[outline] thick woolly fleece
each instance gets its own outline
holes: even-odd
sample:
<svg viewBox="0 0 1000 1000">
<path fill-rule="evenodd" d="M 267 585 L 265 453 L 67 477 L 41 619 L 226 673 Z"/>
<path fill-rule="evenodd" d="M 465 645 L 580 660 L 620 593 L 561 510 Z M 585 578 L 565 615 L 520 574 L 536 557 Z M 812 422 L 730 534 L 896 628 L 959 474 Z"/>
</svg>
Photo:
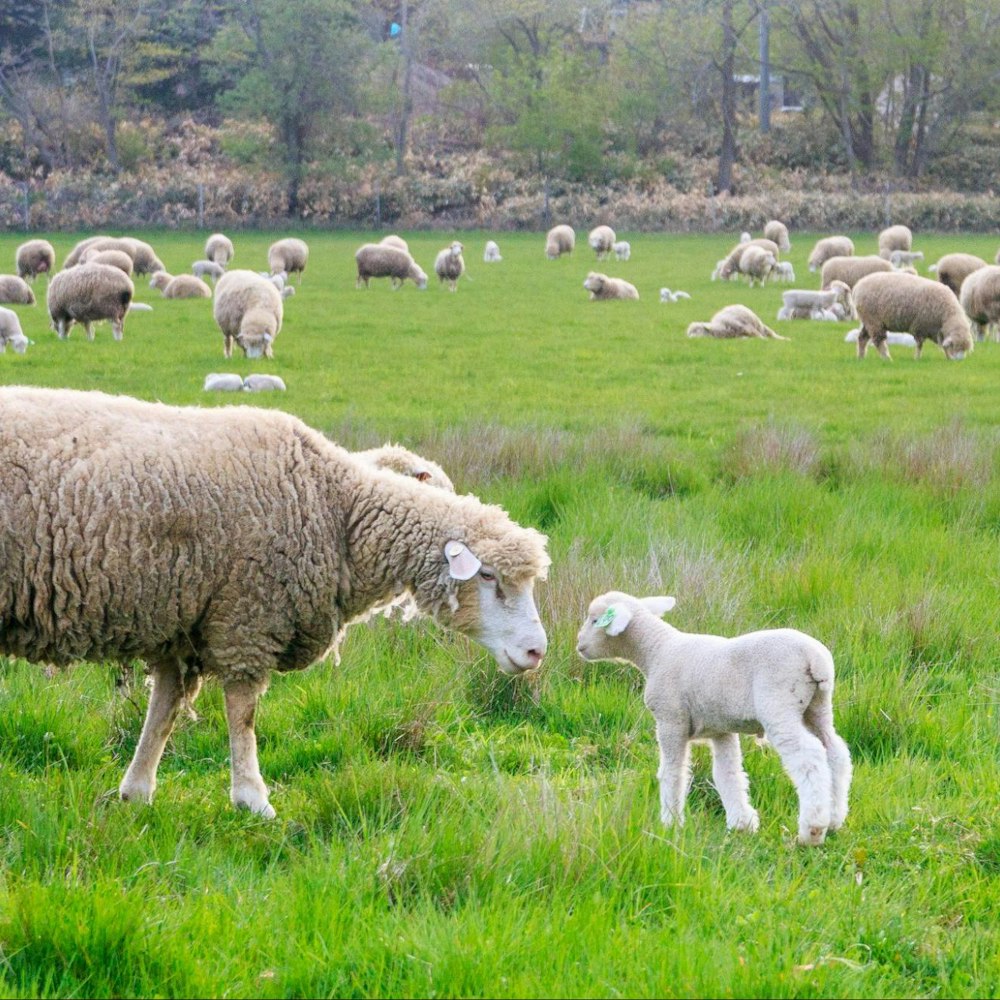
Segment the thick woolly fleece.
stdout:
<svg viewBox="0 0 1000 1000">
<path fill-rule="evenodd" d="M 517 586 L 544 575 L 549 562 L 543 535 L 514 523 L 502 509 L 367 466 L 289 414 L 249 407 L 178 408 L 92 392 L 11 387 L 0 390 L 0 652 L 38 661 L 145 659 L 151 666 L 180 664 L 185 675 L 212 674 L 225 681 L 248 681 L 262 691 L 270 671 L 302 670 L 338 644 L 346 627 L 409 590 L 420 610 L 461 631 L 476 626 L 476 582 L 452 580 L 443 547 L 450 540 L 462 541 L 501 578 Z"/>
</svg>

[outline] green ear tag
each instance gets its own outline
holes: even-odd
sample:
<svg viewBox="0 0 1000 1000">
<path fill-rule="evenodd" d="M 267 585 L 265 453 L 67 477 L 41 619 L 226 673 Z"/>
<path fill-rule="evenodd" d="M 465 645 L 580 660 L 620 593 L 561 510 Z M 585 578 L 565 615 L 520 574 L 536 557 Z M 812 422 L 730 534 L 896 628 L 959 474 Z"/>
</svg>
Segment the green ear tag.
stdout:
<svg viewBox="0 0 1000 1000">
<path fill-rule="evenodd" d="M 608 608 L 595 623 L 595 627 L 600 628 L 606 628 L 611 624 L 615 617 L 616 613 L 614 608 Z"/>
</svg>

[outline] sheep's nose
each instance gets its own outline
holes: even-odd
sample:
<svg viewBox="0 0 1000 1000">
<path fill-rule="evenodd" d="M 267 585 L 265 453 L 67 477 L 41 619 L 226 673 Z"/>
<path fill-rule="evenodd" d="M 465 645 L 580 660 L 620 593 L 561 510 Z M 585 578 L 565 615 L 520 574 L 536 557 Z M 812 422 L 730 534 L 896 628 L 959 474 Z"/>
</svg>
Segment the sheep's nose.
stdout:
<svg viewBox="0 0 1000 1000">
<path fill-rule="evenodd" d="M 544 655 L 544 649 L 540 650 L 535 648 L 527 649 L 524 654 L 530 665 L 530 669 L 534 669 L 538 667 L 542 660 Z"/>
</svg>

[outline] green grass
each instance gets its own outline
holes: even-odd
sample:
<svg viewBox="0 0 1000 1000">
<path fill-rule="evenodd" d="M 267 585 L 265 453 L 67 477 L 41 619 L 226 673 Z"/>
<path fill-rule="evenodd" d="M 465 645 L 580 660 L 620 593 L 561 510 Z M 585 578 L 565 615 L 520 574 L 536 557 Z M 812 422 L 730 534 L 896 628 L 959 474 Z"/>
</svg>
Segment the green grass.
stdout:
<svg viewBox="0 0 1000 1000">
<path fill-rule="evenodd" d="M 508 680 L 478 648 L 427 623 L 373 622 L 350 631 L 340 665 L 276 678 L 258 716 L 261 762 L 280 819 L 270 824 L 230 809 L 222 693 L 212 685 L 169 743 L 153 807 L 126 807 L 113 794 L 138 738 L 146 692 L 132 672 L 86 663 L 48 678 L 39 666 L 0 658 L 0 996 L 997 996 L 1000 979 L 1000 639 L 996 596 L 1000 575 L 1000 345 L 982 343 L 964 363 L 949 363 L 933 344 L 918 363 L 905 348 L 859 363 L 842 337 L 851 324 L 774 323 L 789 343 L 687 340 L 686 325 L 738 300 L 772 321 L 785 285 L 752 290 L 707 279 L 728 238 L 632 235 L 633 260 L 597 266 L 638 284 L 639 303 L 589 303 L 581 282 L 594 263 L 583 243 L 571 259 L 545 261 L 539 234 L 504 235 L 501 265 L 480 262 L 484 232 L 464 235 L 470 275 L 457 292 L 353 288 L 353 251 L 370 233 L 309 234 L 310 264 L 269 362 L 226 361 L 208 302 L 165 302 L 139 278 L 136 295 L 155 309 L 129 317 L 121 344 L 102 326 L 92 344 L 79 331 L 62 343 L 48 330 L 44 306 L 16 307 L 33 348 L 0 357 L 2 382 L 92 388 L 181 404 L 228 405 L 250 399 L 201 393 L 208 371 L 276 371 L 289 392 L 250 400 L 290 410 L 351 448 L 398 440 L 439 461 L 458 484 L 549 533 L 554 566 L 538 597 L 551 648 L 538 678 Z M 760 835 L 728 835 L 704 750 L 698 750 L 686 828 L 664 833 L 657 820 L 656 751 L 638 673 L 626 665 L 582 663 L 574 654 L 574 636 L 590 597 L 610 587 L 678 597 L 671 620 L 684 629 L 729 632 L 786 624 L 814 633 L 835 652 L 837 726 L 853 751 L 855 775 L 848 826 L 818 851 L 794 848 L 796 796 L 773 751 L 744 744 Z M 148 236 L 174 273 L 202 255 L 199 235 L 154 232 Z M 994 257 L 996 238 L 919 237 L 927 264 L 953 249 Z M 263 267 L 270 234 L 236 233 L 237 266 Z M 804 265 L 815 235 L 793 234 L 796 287 L 818 286 Z M 451 234 L 413 234 L 410 247 L 426 269 Z M 660 305 L 659 286 L 689 290 L 691 302 Z M 18 238 L 2 237 L 0 255 L 11 261 Z M 61 260 L 77 237 L 53 236 Z M 857 234 L 858 252 L 874 251 L 874 235 Z"/>
</svg>

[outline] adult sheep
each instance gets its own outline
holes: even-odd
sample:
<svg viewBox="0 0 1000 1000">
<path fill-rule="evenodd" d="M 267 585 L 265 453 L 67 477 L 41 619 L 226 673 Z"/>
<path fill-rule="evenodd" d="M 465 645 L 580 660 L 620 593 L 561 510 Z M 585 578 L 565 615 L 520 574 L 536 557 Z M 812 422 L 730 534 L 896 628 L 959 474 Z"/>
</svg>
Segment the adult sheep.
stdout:
<svg viewBox="0 0 1000 1000">
<path fill-rule="evenodd" d="M 916 341 L 915 358 L 920 356 L 924 340 L 931 340 L 940 345 L 949 359 L 960 360 L 973 349 L 973 341 L 968 320 L 958 300 L 949 288 L 936 281 L 899 272 L 871 274 L 860 280 L 853 290 L 856 313 L 862 324 L 858 339 L 858 358 L 864 358 L 869 340 L 873 342 L 880 355 L 890 361 L 886 340 L 887 331 L 911 333 Z"/>
<path fill-rule="evenodd" d="M 819 270 L 828 259 L 837 256 L 853 256 L 855 251 L 854 242 L 848 237 L 840 235 L 822 238 L 816 242 L 808 260 L 808 267 L 811 272 Z"/>
<path fill-rule="evenodd" d="M 590 233 L 588 237 L 588 244 L 594 251 L 598 260 L 604 259 L 610 254 L 617 239 L 615 232 L 610 226 L 605 225 L 601 225 L 594 228 Z"/>
<path fill-rule="evenodd" d="M 396 234 L 388 234 L 379 241 L 379 245 L 390 246 L 402 250 L 409 254 L 409 247 L 407 241 L 403 238 Z"/>
<path fill-rule="evenodd" d="M 15 254 L 15 261 L 18 276 L 24 279 L 34 280 L 41 273 L 50 274 L 54 270 L 55 262 L 55 252 L 51 243 L 43 239 L 33 239 L 26 242 L 17 247 Z"/>
<path fill-rule="evenodd" d="M 968 276 L 962 284 L 959 298 L 961 306 L 970 320 L 973 332 L 978 340 L 983 341 L 992 329 L 993 339 L 997 339 L 1000 326 L 1000 266 L 990 265 L 983 268 L 978 269 Z"/>
<path fill-rule="evenodd" d="M 889 260 L 893 251 L 910 251 L 912 247 L 912 232 L 906 225 L 895 225 L 882 230 L 878 237 L 879 256 Z"/>
<path fill-rule="evenodd" d="M 24 279 L 15 275 L 0 275 L 0 303 L 31 305 L 36 304 L 36 298 L 32 289 Z"/>
<path fill-rule="evenodd" d="M 73 250 L 64 263 L 64 270 L 88 261 L 96 252 L 114 250 L 127 254 L 132 259 L 134 274 L 149 274 L 164 270 L 164 266 L 149 243 L 130 237 L 113 238 L 109 237 L 96 237 L 80 242 Z"/>
<path fill-rule="evenodd" d="M 275 816 L 257 761 L 254 715 L 271 673 L 300 670 L 338 649 L 347 627 L 408 593 L 422 613 L 486 646 L 504 672 L 515 674 L 539 667 L 547 642 L 533 598 L 534 581 L 544 577 L 549 563 L 543 534 L 515 524 L 502 509 L 368 466 L 285 412 L 248 407 L 178 408 L 98 393 L 14 387 L 0 389 L 0 547 L 0 653 L 40 662 L 145 660 L 153 681 L 148 710 L 136 751 L 119 789 L 122 799 L 149 802 L 154 794 L 157 766 L 181 706 L 193 703 L 205 678 L 216 677 L 223 686 L 232 760 L 231 801 L 264 817 Z"/>
<path fill-rule="evenodd" d="M 958 296 L 963 283 L 968 276 L 978 269 L 988 266 L 986 261 L 975 255 L 964 253 L 951 253 L 940 258 L 936 265 L 937 280 Z"/>
<path fill-rule="evenodd" d="M 622 279 L 610 277 L 602 273 L 590 271 L 582 286 L 590 292 L 589 299 L 593 301 L 603 301 L 615 299 L 639 299 L 639 293 L 634 285 Z"/>
<path fill-rule="evenodd" d="M 890 261 L 874 254 L 864 256 L 836 256 L 828 259 L 821 265 L 821 288 L 828 289 L 834 281 L 841 281 L 851 289 L 862 278 L 872 273 L 893 271 L 893 267 Z"/>
<path fill-rule="evenodd" d="M 710 337 L 720 339 L 751 338 L 787 340 L 768 327 L 749 309 L 742 305 L 736 304 L 725 307 L 714 314 L 708 323 L 700 322 L 690 324 L 687 330 L 687 337 Z"/>
<path fill-rule="evenodd" d="M 760 246 L 748 246 L 740 256 L 739 265 L 739 272 L 747 277 L 750 287 L 754 287 L 755 282 L 763 286 L 767 281 L 777 264 L 774 254 Z"/>
<path fill-rule="evenodd" d="M 462 252 L 464 248 L 461 242 L 455 241 L 439 252 L 435 260 L 435 271 L 441 283 L 447 281 L 451 292 L 457 291 L 458 280 L 465 271 L 465 264 Z"/>
<path fill-rule="evenodd" d="M 742 242 L 733 247 L 727 256 L 717 264 L 716 271 L 713 275 L 713 281 L 717 277 L 723 280 L 729 280 L 740 273 L 740 263 L 744 254 L 750 249 L 756 247 L 770 253 L 777 263 L 780 252 L 776 243 L 770 239 L 758 238 Z"/>
<path fill-rule="evenodd" d="M 94 339 L 93 323 L 103 321 L 111 321 L 114 340 L 122 340 L 124 321 L 134 295 L 134 283 L 120 268 L 100 263 L 83 263 L 55 274 L 48 285 L 47 304 L 52 328 L 61 340 L 68 337 L 74 322 L 83 323 L 89 341 Z"/>
<path fill-rule="evenodd" d="M 134 263 L 132 257 L 123 251 L 114 249 L 103 250 L 92 248 L 83 254 L 82 263 L 101 263 L 116 267 L 131 278 L 134 272 Z M 163 273 L 159 271 L 155 274 Z"/>
<path fill-rule="evenodd" d="M 355 254 L 357 269 L 356 287 L 360 288 L 363 283 L 367 289 L 371 278 L 379 278 L 388 277 L 394 290 L 399 288 L 408 279 L 413 281 L 419 289 L 424 290 L 427 286 L 427 275 L 416 263 L 409 253 L 387 244 L 369 244 L 361 245 Z"/>
<path fill-rule="evenodd" d="M 192 274 L 182 274 L 172 278 L 162 290 L 164 298 L 171 299 L 212 298 L 212 289 L 208 284 L 198 277 Z"/>
<path fill-rule="evenodd" d="M 271 274 L 284 272 L 290 277 L 294 274 L 298 274 L 300 281 L 307 264 L 309 252 L 308 246 L 303 240 L 295 238 L 288 238 L 273 242 L 268 251 L 268 266 Z"/>
<path fill-rule="evenodd" d="M 215 233 L 210 235 L 206 241 L 204 252 L 207 260 L 224 268 L 228 267 L 235 254 L 235 249 L 231 240 L 222 233 Z"/>
<path fill-rule="evenodd" d="M 575 247 L 575 232 L 571 226 L 564 224 L 560 224 L 551 228 L 546 235 L 546 242 L 545 251 L 547 259 L 556 259 L 565 254 L 571 254 Z"/>
<path fill-rule="evenodd" d="M 763 232 L 764 237 L 776 243 L 781 252 L 787 252 L 791 250 L 791 245 L 787 226 L 783 223 L 777 220 L 771 220 L 765 224 Z"/>
<path fill-rule="evenodd" d="M 271 281 L 252 271 L 236 269 L 228 272 L 218 281 L 212 313 L 224 337 L 224 357 L 231 357 L 234 341 L 248 358 L 273 357 L 273 342 L 280 331 L 283 318 L 283 300 L 281 294 Z"/>
</svg>

